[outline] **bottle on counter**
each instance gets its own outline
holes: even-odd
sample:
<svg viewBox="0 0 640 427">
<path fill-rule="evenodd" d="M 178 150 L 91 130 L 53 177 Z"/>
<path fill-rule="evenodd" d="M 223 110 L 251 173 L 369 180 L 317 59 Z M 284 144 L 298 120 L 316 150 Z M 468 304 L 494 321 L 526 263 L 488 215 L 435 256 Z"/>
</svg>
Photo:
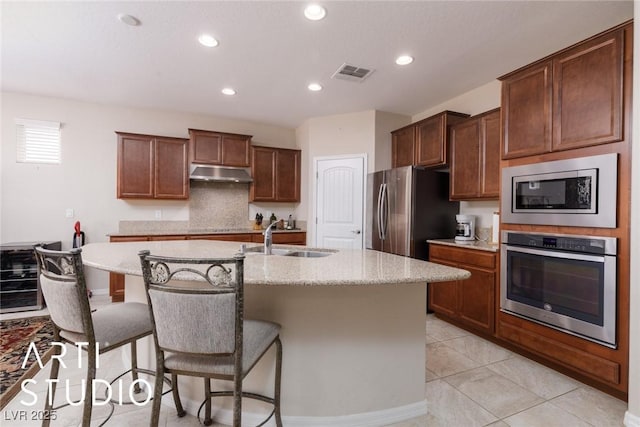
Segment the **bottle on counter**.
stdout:
<svg viewBox="0 0 640 427">
<path fill-rule="evenodd" d="M 270 217 L 270 224 L 271 224 L 277 221 L 277 217 L 274 215 L 276 214 L 272 212 L 271 216 Z"/>
</svg>

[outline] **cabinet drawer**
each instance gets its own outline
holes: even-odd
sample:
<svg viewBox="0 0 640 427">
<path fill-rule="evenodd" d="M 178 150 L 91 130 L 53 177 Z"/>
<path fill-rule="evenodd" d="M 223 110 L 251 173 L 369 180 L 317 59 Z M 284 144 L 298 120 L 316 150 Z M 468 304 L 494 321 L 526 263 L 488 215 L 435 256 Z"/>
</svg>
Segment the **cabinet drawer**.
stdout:
<svg viewBox="0 0 640 427">
<path fill-rule="evenodd" d="M 252 234 L 248 233 L 242 234 L 220 234 L 198 235 L 191 235 L 187 236 L 187 240 L 204 240 L 227 241 L 252 242 Z"/>
<path fill-rule="evenodd" d="M 543 356 L 556 362 L 569 367 L 581 373 L 614 385 L 620 384 L 620 364 L 616 362 L 602 358 L 588 351 L 582 350 L 510 324 L 503 322 L 499 326 L 499 336 L 504 339 L 520 346 L 532 352 Z"/>
<path fill-rule="evenodd" d="M 464 264 L 483 268 L 492 269 L 496 269 L 496 254 L 479 250 L 453 247 L 435 244 L 430 244 L 430 257 L 453 261 L 460 264 Z"/>
</svg>

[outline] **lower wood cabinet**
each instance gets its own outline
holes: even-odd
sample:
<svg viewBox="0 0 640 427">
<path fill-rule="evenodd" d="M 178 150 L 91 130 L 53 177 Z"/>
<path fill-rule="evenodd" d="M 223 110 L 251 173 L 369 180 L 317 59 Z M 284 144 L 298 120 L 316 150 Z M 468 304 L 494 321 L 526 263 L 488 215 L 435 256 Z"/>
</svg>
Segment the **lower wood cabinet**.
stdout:
<svg viewBox="0 0 640 427">
<path fill-rule="evenodd" d="M 463 325 L 488 335 L 493 335 L 495 331 L 495 317 L 497 253 L 475 249 L 470 249 L 434 244 L 430 244 L 430 261 L 471 271 L 471 277 L 466 280 L 447 282 L 430 283 L 428 291 L 428 305 L 431 310 L 451 320 L 455 323 Z"/>
<path fill-rule="evenodd" d="M 273 233 L 272 238 L 274 244 L 283 244 L 302 245 L 306 245 L 306 232 L 288 232 L 284 233 Z M 264 243 L 264 235 L 257 233 L 253 235 L 253 243 Z"/>
<path fill-rule="evenodd" d="M 109 274 L 109 292 L 112 302 L 124 302 L 125 275 L 111 272 Z M 146 236 L 110 236 L 110 242 L 134 242 L 147 241 L 150 239 Z"/>
<path fill-rule="evenodd" d="M 230 241 L 260 243 L 264 242 L 264 237 L 262 233 L 230 233 L 226 234 L 212 234 L 168 235 L 136 236 L 110 236 L 110 242 L 129 242 L 175 240 L 207 240 Z M 124 301 L 125 275 L 114 273 L 109 273 L 109 292 L 112 302 L 120 302 Z M 299 232 L 277 232 L 273 234 L 273 244 L 281 244 L 306 245 L 306 232 L 301 231 Z"/>
</svg>

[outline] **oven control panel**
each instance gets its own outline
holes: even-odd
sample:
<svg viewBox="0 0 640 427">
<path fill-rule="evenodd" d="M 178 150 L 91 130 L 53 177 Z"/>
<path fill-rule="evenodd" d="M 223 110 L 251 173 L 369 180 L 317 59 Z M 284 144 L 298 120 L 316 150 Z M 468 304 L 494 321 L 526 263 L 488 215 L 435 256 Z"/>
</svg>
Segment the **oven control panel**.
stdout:
<svg viewBox="0 0 640 427">
<path fill-rule="evenodd" d="M 517 233 L 509 232 L 505 243 L 520 246 L 573 252 L 597 254 L 601 255 L 607 253 L 606 240 L 602 238 L 593 238 L 581 236 L 553 235 L 534 234 L 524 233 Z"/>
</svg>

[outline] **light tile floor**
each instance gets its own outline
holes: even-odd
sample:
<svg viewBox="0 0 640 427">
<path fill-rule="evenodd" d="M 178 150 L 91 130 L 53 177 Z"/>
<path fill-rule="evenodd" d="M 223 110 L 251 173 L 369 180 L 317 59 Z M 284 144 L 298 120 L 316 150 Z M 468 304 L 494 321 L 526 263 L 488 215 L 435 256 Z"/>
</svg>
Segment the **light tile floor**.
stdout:
<svg viewBox="0 0 640 427">
<path fill-rule="evenodd" d="M 434 317 L 428 314 L 426 325 L 426 339 L 425 394 L 429 409 L 427 415 L 397 424 L 389 427 L 471 427 L 475 426 L 560 427 L 590 427 L 623 426 L 626 403 L 509 351 Z M 105 426 L 134 426 L 147 425 L 150 417 L 150 405 L 140 408 L 133 405 L 116 406 L 114 415 Z M 11 415 L 26 408 L 19 400 L 33 398 L 22 391 L 0 412 L 0 424 L 19 427 L 40 425 L 39 420 L 15 421 Z M 111 378 L 121 371 L 125 357 L 117 350 L 101 356 L 97 378 Z M 189 415 L 178 419 L 172 407 L 163 406 L 159 426 L 194 427 L 201 425 L 195 417 Z M 76 426 L 82 410 L 76 407 L 58 411 L 58 418 L 51 426 Z M 68 369 L 61 370 L 61 378 L 69 378 L 71 384 L 78 384 L 85 371 L 76 367 L 77 357 L 70 348 Z M 48 377 L 50 369 L 48 365 L 33 378 L 38 382 L 29 389 L 38 394 L 38 402 L 44 402 L 46 390 L 44 380 Z M 67 389 L 59 389 L 56 400 L 64 400 L 67 392 L 72 399 L 79 396 L 81 386 L 77 385 Z M 98 425 L 107 417 L 106 406 L 94 409 L 92 425 Z M 98 307 L 109 303 L 107 297 L 93 297 L 91 306 Z M 22 317 L 32 313 L 1 315 L 0 319 Z"/>
</svg>

